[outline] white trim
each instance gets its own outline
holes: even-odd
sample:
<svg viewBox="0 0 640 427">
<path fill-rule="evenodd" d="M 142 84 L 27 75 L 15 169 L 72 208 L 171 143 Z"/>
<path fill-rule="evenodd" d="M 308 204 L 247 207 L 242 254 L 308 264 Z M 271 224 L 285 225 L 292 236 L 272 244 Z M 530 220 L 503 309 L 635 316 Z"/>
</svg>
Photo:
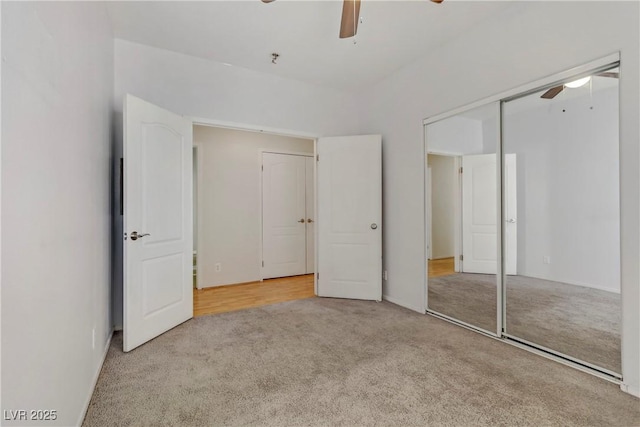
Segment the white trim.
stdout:
<svg viewBox="0 0 640 427">
<path fill-rule="evenodd" d="M 313 133 L 304 132 L 286 129 L 267 127 L 242 123 L 219 120 L 204 118 L 192 117 L 193 125 L 208 126 L 253 132 L 273 134 L 276 135 L 297 137 L 313 139 L 318 138 L 320 135 Z"/>
<path fill-rule="evenodd" d="M 261 153 L 263 154 L 265 153 L 274 154 L 289 155 L 294 156 L 313 157 L 313 153 L 305 152 L 300 152 L 289 150 L 262 150 Z"/>
<path fill-rule="evenodd" d="M 621 384 L 620 382 L 620 387 L 623 392 L 630 394 L 636 397 L 640 398 L 640 388 L 629 385 L 623 382 Z"/>
<path fill-rule="evenodd" d="M 319 265 L 318 258 L 319 260 L 319 255 L 318 212 L 318 177 L 317 173 L 318 161 L 314 160 L 314 165 L 313 169 L 314 173 L 314 220 L 315 218 L 314 234 L 314 292 L 317 297 L 318 295 L 318 287 Z M 314 150 L 313 158 L 318 160 L 318 152 L 317 145 L 318 139 L 314 138 L 313 142 Z"/>
<path fill-rule="evenodd" d="M 443 113 L 438 114 L 423 120 L 424 125 L 433 123 L 485 105 L 493 102 L 497 102 L 518 96 L 539 88 L 550 85 L 560 83 L 566 80 L 579 78 L 581 74 L 588 73 L 599 67 L 603 67 L 612 63 L 620 61 L 620 51 L 614 53 L 579 66 L 554 74 L 497 94 L 490 96 Z"/>
<path fill-rule="evenodd" d="M 83 406 L 84 408 L 80 415 L 80 416 L 76 425 L 81 426 L 86 416 L 94 392 L 101 372 L 107 356 L 113 336 L 114 330 L 112 329 L 106 342 L 104 351 L 98 368 L 94 374 L 91 387 L 90 392 L 87 397 Z"/>
<path fill-rule="evenodd" d="M 425 310 L 421 307 L 416 306 L 409 304 L 407 304 L 393 297 L 388 296 L 383 294 L 382 299 L 383 297 L 383 300 L 408 309 L 417 312 L 421 314 L 425 314 Z"/>
</svg>

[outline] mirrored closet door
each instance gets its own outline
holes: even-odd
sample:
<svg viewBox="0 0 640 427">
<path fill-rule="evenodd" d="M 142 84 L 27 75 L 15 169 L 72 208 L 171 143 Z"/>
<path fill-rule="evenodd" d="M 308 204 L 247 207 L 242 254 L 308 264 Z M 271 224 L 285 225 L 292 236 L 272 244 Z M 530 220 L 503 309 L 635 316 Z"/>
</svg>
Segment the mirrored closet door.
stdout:
<svg viewBox="0 0 640 427">
<path fill-rule="evenodd" d="M 448 118 L 425 125 L 427 160 L 426 186 L 427 250 L 427 306 L 429 312 L 483 331 L 495 335 L 499 333 L 498 322 L 499 258 L 499 158 L 497 149 L 499 145 L 499 103 L 492 103 Z"/>
<path fill-rule="evenodd" d="M 502 131 L 504 158 L 504 248 L 516 254 L 515 264 L 504 277 L 505 313 L 504 335 L 611 374 L 621 372 L 620 237 L 619 155 L 618 122 L 618 67 L 614 67 L 579 76 L 573 80 L 502 103 Z M 517 200 L 513 206 L 508 200 Z"/>
</svg>

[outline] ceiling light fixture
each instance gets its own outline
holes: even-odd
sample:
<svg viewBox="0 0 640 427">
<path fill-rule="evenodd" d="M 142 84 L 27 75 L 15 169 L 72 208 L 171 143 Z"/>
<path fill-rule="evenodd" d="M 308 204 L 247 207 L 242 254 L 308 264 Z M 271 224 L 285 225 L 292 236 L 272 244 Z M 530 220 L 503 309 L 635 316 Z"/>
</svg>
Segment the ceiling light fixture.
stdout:
<svg viewBox="0 0 640 427">
<path fill-rule="evenodd" d="M 587 76 L 587 77 L 582 78 L 565 84 L 566 87 L 574 89 L 574 88 L 578 88 L 585 85 L 586 84 L 591 80 L 591 76 Z"/>
</svg>

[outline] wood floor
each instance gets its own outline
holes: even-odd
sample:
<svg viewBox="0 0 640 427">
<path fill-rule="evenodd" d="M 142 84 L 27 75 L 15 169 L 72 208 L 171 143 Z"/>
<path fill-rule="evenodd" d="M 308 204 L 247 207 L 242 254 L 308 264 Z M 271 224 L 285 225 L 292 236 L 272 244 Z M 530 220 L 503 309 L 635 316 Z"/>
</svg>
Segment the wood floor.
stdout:
<svg viewBox="0 0 640 427">
<path fill-rule="evenodd" d="M 428 266 L 429 278 L 440 277 L 450 275 L 455 273 L 454 268 L 454 258 L 448 258 L 433 260 L 428 260 Z"/>
<path fill-rule="evenodd" d="M 222 313 L 273 304 L 281 302 L 310 298 L 314 297 L 314 275 L 307 275 L 265 280 L 261 282 L 207 288 L 200 290 L 194 289 L 194 316 Z"/>
</svg>

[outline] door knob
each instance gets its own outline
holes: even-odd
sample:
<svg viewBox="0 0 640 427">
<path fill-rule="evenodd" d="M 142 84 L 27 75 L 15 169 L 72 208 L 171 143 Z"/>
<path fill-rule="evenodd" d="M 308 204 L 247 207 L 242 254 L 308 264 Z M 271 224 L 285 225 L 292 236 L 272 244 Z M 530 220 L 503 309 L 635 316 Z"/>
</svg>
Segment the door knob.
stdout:
<svg viewBox="0 0 640 427">
<path fill-rule="evenodd" d="M 376 223 L 372 223 L 371 225 L 371 229 L 375 229 L 374 230 L 378 228 L 376 227 L 378 227 Z"/>
<path fill-rule="evenodd" d="M 516 223 L 516 220 L 512 218 L 505 221 L 508 223 Z"/>
<path fill-rule="evenodd" d="M 296 222 L 303 223 L 305 222 L 305 219 L 303 218 L 299 220 Z"/>
<path fill-rule="evenodd" d="M 307 222 L 309 223 L 313 223 L 314 221 L 313 220 L 309 218 L 308 220 L 307 218 Z"/>
<path fill-rule="evenodd" d="M 136 239 L 141 238 L 151 235 L 148 233 L 144 233 L 140 234 L 139 235 L 137 231 L 133 231 L 130 236 L 131 240 L 138 240 Z"/>
</svg>

